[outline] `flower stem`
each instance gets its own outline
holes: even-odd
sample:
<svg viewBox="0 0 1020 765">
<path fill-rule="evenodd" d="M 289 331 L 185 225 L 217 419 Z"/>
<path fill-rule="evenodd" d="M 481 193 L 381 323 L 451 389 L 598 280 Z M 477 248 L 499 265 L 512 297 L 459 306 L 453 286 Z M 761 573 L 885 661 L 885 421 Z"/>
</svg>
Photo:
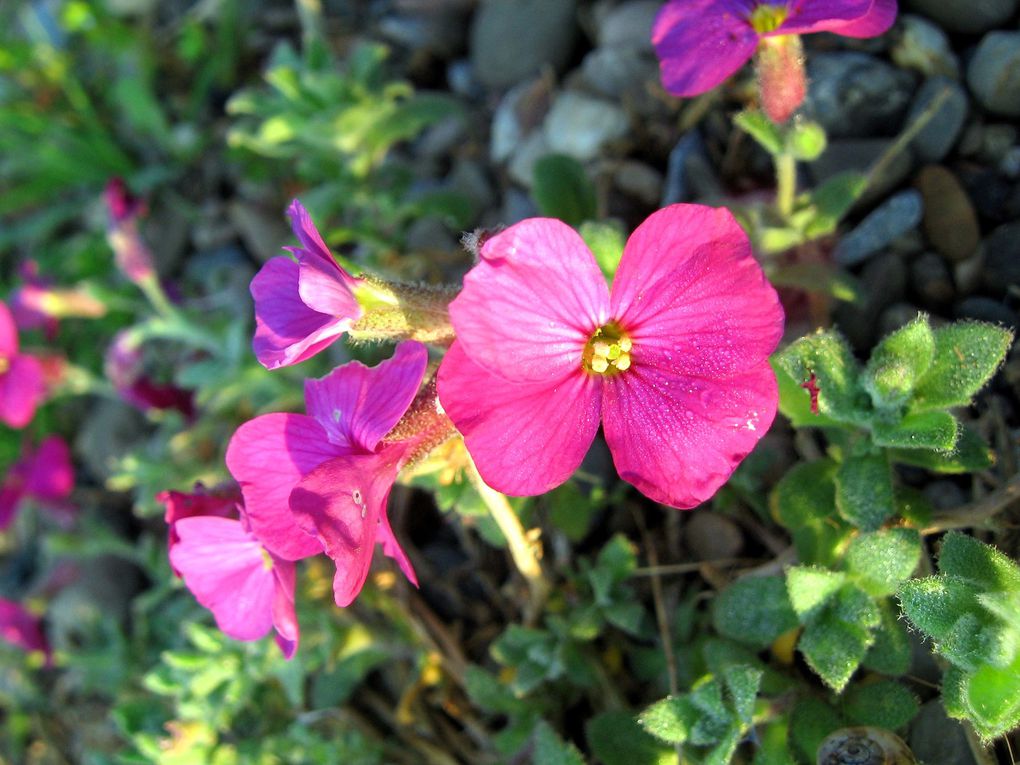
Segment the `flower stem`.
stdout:
<svg viewBox="0 0 1020 765">
<path fill-rule="evenodd" d="M 778 212 L 784 221 L 788 221 L 793 212 L 794 203 L 796 194 L 796 161 L 792 153 L 787 150 L 775 155 L 775 162 L 777 185 L 776 203 Z"/>
<path fill-rule="evenodd" d="M 540 562 L 542 555 L 542 548 L 539 530 L 525 531 L 518 517 L 503 494 L 494 490 L 486 484 L 472 463 L 469 472 L 469 478 L 507 541 L 510 553 L 515 566 L 528 583 L 530 594 L 530 601 L 525 612 L 525 622 L 531 624 L 537 621 L 550 590 L 549 584 L 544 575 Z"/>
</svg>

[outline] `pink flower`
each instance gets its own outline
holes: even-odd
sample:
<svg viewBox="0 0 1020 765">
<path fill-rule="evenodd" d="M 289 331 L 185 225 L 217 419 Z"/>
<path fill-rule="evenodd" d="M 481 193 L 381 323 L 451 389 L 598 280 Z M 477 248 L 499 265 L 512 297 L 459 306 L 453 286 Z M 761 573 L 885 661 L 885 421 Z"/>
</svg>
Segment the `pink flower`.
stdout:
<svg viewBox="0 0 1020 765">
<path fill-rule="evenodd" d="M 141 411 L 175 409 L 188 418 L 194 417 L 193 395 L 191 391 L 180 388 L 172 384 L 156 383 L 146 371 L 141 340 L 129 330 L 121 330 L 114 337 L 104 356 L 104 371 L 113 386 L 125 401 L 136 407 Z"/>
<path fill-rule="evenodd" d="M 591 253 L 575 231 L 555 219 L 528 219 L 486 241 L 479 262 L 466 276 L 464 289 L 449 309 L 457 336 L 438 373 L 439 400 L 462 434 L 483 479 L 495 489 L 514 495 L 538 495 L 562 483 L 579 466 L 601 423 L 619 475 L 657 502 L 686 509 L 709 499 L 771 425 L 777 404 L 777 385 L 767 359 L 782 335 L 783 315 L 778 299 L 751 253 L 747 237 L 727 210 L 677 204 L 654 213 L 629 238 L 610 293 Z"/>
<path fill-rule="evenodd" d="M 762 43 L 787 36 L 827 31 L 850 37 L 865 38 L 880 35 L 890 27 L 896 16 L 896 0 L 778 0 L 774 2 L 759 2 L 755 0 L 671 0 L 659 12 L 652 29 L 652 41 L 660 61 L 663 84 L 671 94 L 686 97 L 706 92 L 722 83 L 751 58 Z M 780 55 L 777 62 L 796 63 Z"/>
<path fill-rule="evenodd" d="M 136 284 L 157 278 L 152 254 L 139 233 L 139 219 L 145 212 L 145 203 L 131 195 L 121 179 L 114 178 L 109 181 L 105 190 L 105 199 L 110 220 L 107 234 L 109 243 L 114 252 L 116 265 L 127 278 Z"/>
<path fill-rule="evenodd" d="M 407 577 L 417 584 L 412 566 L 392 534 L 386 514 L 386 501 L 401 466 L 434 434 L 425 412 L 420 419 L 429 427 L 408 424 L 406 433 L 393 432 L 417 396 L 427 365 L 427 349 L 416 341 L 399 344 L 392 358 L 371 369 L 355 361 L 342 366 L 320 380 L 306 380 L 305 393 L 308 414 L 266 414 L 244 424 L 232 438 L 227 451 L 227 467 L 241 486 L 254 533 L 276 554 L 291 561 L 324 551 L 338 564 L 333 586 L 337 605 L 348 606 L 361 589 L 367 577 L 376 541 L 381 543 L 385 554 L 395 559 Z M 433 407 L 432 419 L 446 421 Z"/>
<path fill-rule="evenodd" d="M 322 350 L 343 335 L 362 312 L 353 291 L 361 281 L 341 269 L 323 241 L 305 209 L 298 200 L 294 200 L 288 211 L 294 232 L 302 244 L 288 249 L 297 257 L 297 261 L 282 256 L 270 259 L 253 279 L 250 289 L 255 302 L 256 329 L 253 344 L 256 357 L 269 370 L 302 362 Z"/>
<path fill-rule="evenodd" d="M 52 509 L 66 513 L 71 509 L 64 501 L 73 490 L 74 476 L 69 450 L 65 442 L 58 436 L 49 436 L 43 440 L 36 451 L 28 448 L 10 470 L 0 489 L 0 531 L 7 529 L 15 519 L 22 500 L 31 499 L 46 504 Z"/>
<path fill-rule="evenodd" d="M 241 499 L 240 490 L 236 487 L 220 491 L 209 491 L 199 482 L 192 494 L 175 491 L 164 491 L 157 494 L 155 499 L 164 505 L 165 509 L 164 521 L 168 524 L 168 553 L 180 541 L 176 528 L 176 523 L 184 518 L 205 516 L 228 517 L 234 514 Z M 180 572 L 174 570 L 175 575 L 180 576 Z"/>
<path fill-rule="evenodd" d="M 181 518 L 173 524 L 179 540 L 170 550 L 171 563 L 199 602 L 211 611 L 221 632 L 235 639 L 248 641 L 260 639 L 274 629 L 277 643 L 288 660 L 294 655 L 299 641 L 299 628 L 294 607 L 295 567 L 293 562 L 283 560 L 269 552 L 245 525 L 243 512 L 241 520 L 206 515 Z"/>
<path fill-rule="evenodd" d="M 51 664 L 52 659 L 51 650 L 41 628 L 40 620 L 15 601 L 0 598 L 0 639 L 10 644 L 29 652 L 40 651 L 44 653 L 47 666 Z"/>
<path fill-rule="evenodd" d="M 0 302 L 0 421 L 14 428 L 22 428 L 30 422 L 37 406 L 43 397 L 45 390 L 42 367 L 35 357 L 19 353 L 19 342 L 17 330 L 12 314 L 5 303 Z"/>
</svg>

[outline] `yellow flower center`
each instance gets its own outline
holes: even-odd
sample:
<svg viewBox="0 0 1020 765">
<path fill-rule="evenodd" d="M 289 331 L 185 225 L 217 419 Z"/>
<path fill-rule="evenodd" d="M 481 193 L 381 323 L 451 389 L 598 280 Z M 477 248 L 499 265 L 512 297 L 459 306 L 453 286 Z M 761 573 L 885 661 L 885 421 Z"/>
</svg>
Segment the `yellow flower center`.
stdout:
<svg viewBox="0 0 1020 765">
<path fill-rule="evenodd" d="M 264 570 L 268 571 L 272 570 L 274 566 L 273 561 L 269 553 L 263 548 L 261 552 L 263 560 L 263 566 Z"/>
<path fill-rule="evenodd" d="M 788 16 L 789 10 L 785 4 L 759 4 L 754 9 L 748 19 L 753 29 L 759 34 L 766 34 L 777 30 Z"/>
<path fill-rule="evenodd" d="M 3 356 L 0 356 L 0 375 L 5 374 L 10 368 L 10 363 L 9 359 Z"/>
<path fill-rule="evenodd" d="M 632 349 L 632 342 L 630 338 L 614 321 L 597 329 L 586 344 L 582 357 L 582 366 L 585 371 L 594 374 L 611 375 L 626 371 L 631 365 L 630 353 Z"/>
</svg>

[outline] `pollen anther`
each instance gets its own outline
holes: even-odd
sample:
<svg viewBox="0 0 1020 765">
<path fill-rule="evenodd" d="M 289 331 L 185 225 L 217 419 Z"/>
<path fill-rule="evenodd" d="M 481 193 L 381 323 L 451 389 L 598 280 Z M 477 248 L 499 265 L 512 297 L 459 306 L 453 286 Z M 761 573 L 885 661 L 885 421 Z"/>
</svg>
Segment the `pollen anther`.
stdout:
<svg viewBox="0 0 1020 765">
<path fill-rule="evenodd" d="M 612 375 L 627 370 L 631 365 L 630 352 L 633 346 L 632 341 L 614 321 L 597 329 L 586 345 L 582 357 L 582 368 L 591 373 Z"/>
</svg>

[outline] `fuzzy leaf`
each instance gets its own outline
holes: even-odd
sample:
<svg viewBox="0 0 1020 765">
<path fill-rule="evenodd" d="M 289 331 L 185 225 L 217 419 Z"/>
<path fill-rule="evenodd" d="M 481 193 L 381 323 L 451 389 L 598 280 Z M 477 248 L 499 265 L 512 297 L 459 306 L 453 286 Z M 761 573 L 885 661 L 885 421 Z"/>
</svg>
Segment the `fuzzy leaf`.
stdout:
<svg viewBox="0 0 1020 765">
<path fill-rule="evenodd" d="M 586 725 L 586 737 L 592 753 L 604 765 L 677 765 L 678 759 L 674 749 L 658 741 L 643 729 L 631 713 L 619 711 L 604 712 L 589 720 Z"/>
<path fill-rule="evenodd" d="M 722 675 L 725 688 L 736 719 L 746 727 L 751 727 L 755 701 L 760 688 L 763 675 L 762 670 L 746 665 L 732 665 L 725 668 Z"/>
<path fill-rule="evenodd" d="M 803 624 L 814 615 L 839 591 L 846 581 L 845 573 L 817 567 L 795 566 L 787 570 L 787 588 L 792 606 Z"/>
<path fill-rule="evenodd" d="M 840 422 L 855 424 L 866 423 L 870 417 L 869 399 L 860 382 L 858 364 L 844 338 L 834 331 L 821 332 L 800 338 L 777 356 L 777 363 L 797 382 L 807 382 L 814 374 L 818 392 L 818 412 Z"/>
<path fill-rule="evenodd" d="M 794 427 L 817 427 L 840 426 L 841 424 L 822 414 L 811 411 L 811 396 L 809 391 L 799 382 L 793 379 L 784 367 L 780 365 L 776 357 L 772 357 L 770 361 L 777 378 L 780 399 L 779 404 L 780 411 L 788 418 Z"/>
<path fill-rule="evenodd" d="M 974 614 L 976 603 L 976 594 L 972 585 L 959 577 L 940 574 L 935 576 L 907 581 L 900 587 L 899 596 L 902 610 L 909 620 L 920 630 L 937 642 L 945 640 L 961 617 L 969 613 Z"/>
<path fill-rule="evenodd" d="M 810 121 L 802 121 L 794 124 L 789 131 L 787 138 L 787 147 L 791 154 L 799 161 L 810 162 L 816 160 L 824 151 L 827 145 L 827 137 L 824 129 L 818 123 Z"/>
<path fill-rule="evenodd" d="M 877 446 L 905 449 L 917 449 L 932 450 L 943 453 L 951 453 L 956 446 L 959 429 L 956 419 L 946 411 L 929 411 L 918 413 L 908 414 L 895 424 L 876 423 L 872 432 L 873 441 Z"/>
<path fill-rule="evenodd" d="M 945 474 L 957 474 L 982 471 L 994 465 L 994 454 L 981 437 L 971 428 L 965 425 L 959 427 L 957 441 L 952 452 L 944 453 L 920 449 L 906 449 L 894 448 L 889 450 L 890 459 L 894 462 L 924 468 L 933 472 Z"/>
<path fill-rule="evenodd" d="M 939 570 L 943 573 L 954 575 L 971 581 L 985 590 L 1007 592 L 1020 592 L 1020 568 L 1008 557 L 993 547 L 982 543 L 970 536 L 955 532 L 946 535 L 942 543 L 938 559 Z"/>
<path fill-rule="evenodd" d="M 877 408 L 897 407 L 908 399 L 918 381 L 930 367 L 935 355 L 935 339 L 926 315 L 922 314 L 883 339 L 873 351 L 864 371 L 862 382 Z"/>
<path fill-rule="evenodd" d="M 748 134 L 771 155 L 777 155 L 783 152 L 783 137 L 780 130 L 763 112 L 755 110 L 745 110 L 734 116 L 734 123 Z"/>
<path fill-rule="evenodd" d="M 918 700 L 909 689 L 900 683 L 890 680 L 884 680 L 862 685 L 857 685 L 846 693 L 843 699 L 843 714 L 849 724 L 861 726 L 872 726 L 894 730 L 904 727 L 915 716 L 919 709 Z"/>
<path fill-rule="evenodd" d="M 537 159 L 533 171 L 533 195 L 540 212 L 545 216 L 557 218 L 573 226 L 577 226 L 596 217 L 596 194 L 583 166 L 575 159 L 566 155 L 550 154 Z"/>
<path fill-rule="evenodd" d="M 836 474 L 836 507 L 842 517 L 862 530 L 873 530 L 879 528 L 884 521 L 895 513 L 894 495 L 891 471 L 886 456 L 880 453 L 850 456 L 840 466 Z"/>
<path fill-rule="evenodd" d="M 810 202 L 816 209 L 815 217 L 804 226 L 805 238 L 813 239 L 828 235 L 834 232 L 840 222 L 867 187 L 868 183 L 866 176 L 855 172 L 844 172 L 832 176 L 811 193 Z"/>
<path fill-rule="evenodd" d="M 798 648 L 811 668 L 829 687 L 838 692 L 843 689 L 865 656 L 874 638 L 869 631 L 840 619 L 828 611 L 824 617 L 820 616 L 805 629 L 798 644 Z"/>
<path fill-rule="evenodd" d="M 648 708 L 639 716 L 638 721 L 645 730 L 652 735 L 670 744 L 683 744 L 688 740 L 691 731 L 699 719 L 700 713 L 686 697 L 668 697 L 654 704 Z"/>
<path fill-rule="evenodd" d="M 821 699 L 808 696 L 804 696 L 799 699 L 790 715 L 790 738 L 802 762 L 816 762 L 816 754 L 820 744 L 830 733 L 845 726 L 838 712 Z"/>
<path fill-rule="evenodd" d="M 868 669 L 890 676 L 898 676 L 907 672 L 912 659 L 910 642 L 903 621 L 899 619 L 889 598 L 877 603 L 880 612 L 881 620 L 874 633 L 875 640 L 862 663 Z"/>
<path fill-rule="evenodd" d="M 855 577 L 859 586 L 869 594 L 878 597 L 894 594 L 901 582 L 910 577 L 920 561 L 921 551 L 920 535 L 916 530 L 904 528 L 893 528 L 862 534 L 853 540 L 848 547 L 846 557 L 846 567 L 851 576 Z"/>
<path fill-rule="evenodd" d="M 562 740 L 544 720 L 539 725 L 535 733 L 534 760 L 535 765 L 584 765 L 584 761 L 581 755 L 573 745 Z"/>
<path fill-rule="evenodd" d="M 625 237 L 619 226 L 613 223 L 587 220 L 580 225 L 578 231 L 585 243 L 591 250 L 601 270 L 608 280 L 612 281 L 622 256 L 625 243 Z"/>
<path fill-rule="evenodd" d="M 712 611 L 714 625 L 719 634 L 740 643 L 762 648 L 767 647 L 780 635 L 797 626 L 798 620 L 789 600 L 784 579 L 779 576 L 745 577 L 734 582 L 715 598 Z"/>
<path fill-rule="evenodd" d="M 924 411 L 969 405 L 973 397 L 985 384 L 1003 361 L 1013 339 L 1013 332 L 990 324 L 966 321 L 939 328 L 934 332 L 935 354 L 930 367 L 917 383 L 909 406 L 912 411 Z"/>
<path fill-rule="evenodd" d="M 790 531 L 800 561 L 806 564 L 830 565 L 836 562 L 839 548 L 851 529 L 837 514 L 835 506 L 835 477 L 837 466 L 830 460 L 821 460 L 811 463 L 799 463 L 787 472 L 773 490 L 770 496 L 770 507 L 773 515 L 783 527 Z"/>
<path fill-rule="evenodd" d="M 1020 723 L 1020 653 L 1013 662 L 1004 668 L 986 664 L 980 667 L 964 681 L 965 702 L 983 739 L 1004 734 Z"/>
</svg>

